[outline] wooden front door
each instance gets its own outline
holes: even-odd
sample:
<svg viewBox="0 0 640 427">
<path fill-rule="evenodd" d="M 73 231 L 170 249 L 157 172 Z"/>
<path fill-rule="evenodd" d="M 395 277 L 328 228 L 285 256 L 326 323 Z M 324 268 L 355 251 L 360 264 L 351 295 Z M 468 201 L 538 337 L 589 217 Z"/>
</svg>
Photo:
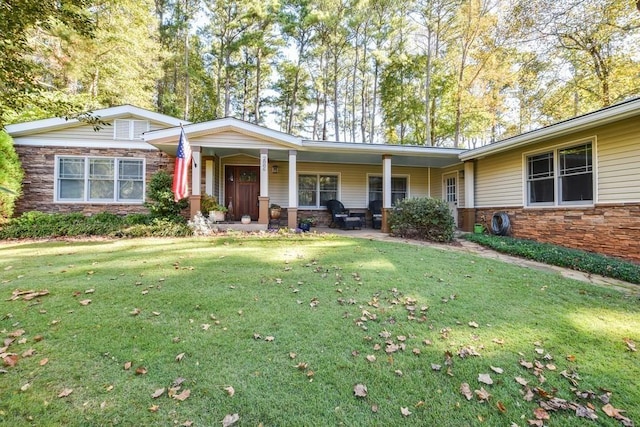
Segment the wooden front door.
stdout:
<svg viewBox="0 0 640 427">
<path fill-rule="evenodd" d="M 258 166 L 226 166 L 225 177 L 225 204 L 229 209 L 229 215 L 230 219 L 236 221 L 240 220 L 243 215 L 250 215 L 252 220 L 257 221 L 259 214 L 259 201 L 260 181 L 259 183 L 260 172 Z"/>
</svg>

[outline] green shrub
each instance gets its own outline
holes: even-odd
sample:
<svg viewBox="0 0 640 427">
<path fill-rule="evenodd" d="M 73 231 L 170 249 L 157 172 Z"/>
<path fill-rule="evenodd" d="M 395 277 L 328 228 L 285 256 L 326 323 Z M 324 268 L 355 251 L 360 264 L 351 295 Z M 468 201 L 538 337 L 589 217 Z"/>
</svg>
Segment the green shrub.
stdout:
<svg viewBox="0 0 640 427">
<path fill-rule="evenodd" d="M 45 238 L 87 236 L 143 237 L 148 236 L 171 237 L 178 237 L 191 235 L 191 231 L 183 221 L 175 222 L 167 219 L 151 218 L 150 215 L 138 214 L 123 216 L 105 212 L 96 214 L 92 216 L 86 216 L 81 213 L 53 214 L 32 211 L 13 219 L 0 229 L 0 239 Z"/>
<path fill-rule="evenodd" d="M 149 209 L 150 213 L 153 218 L 161 218 L 186 223 L 186 219 L 180 215 L 182 210 L 188 206 L 188 202 L 185 198 L 175 203 L 172 187 L 173 178 L 164 171 L 158 171 L 153 175 L 148 188 L 148 196 L 151 201 L 144 204 Z"/>
<path fill-rule="evenodd" d="M 111 234 L 114 237 L 127 237 L 131 238 L 142 237 L 180 237 L 191 236 L 193 232 L 188 225 L 182 222 L 175 222 L 167 219 L 155 218 L 148 224 L 137 224 L 117 231 Z"/>
<path fill-rule="evenodd" d="M 629 262 L 623 260 L 589 252 L 529 240 L 482 234 L 469 234 L 464 237 L 469 240 L 490 248 L 499 252 L 521 257 L 552 265 L 568 268 L 584 272 L 613 278 L 640 285 L 640 265 Z"/>
<path fill-rule="evenodd" d="M 408 237 L 440 242 L 450 242 L 453 238 L 455 227 L 453 216 L 448 205 L 444 200 L 426 197 L 424 198 L 415 198 L 405 199 L 397 203 L 395 207 L 390 213 L 388 223 L 393 234 L 403 237 Z"/>
</svg>

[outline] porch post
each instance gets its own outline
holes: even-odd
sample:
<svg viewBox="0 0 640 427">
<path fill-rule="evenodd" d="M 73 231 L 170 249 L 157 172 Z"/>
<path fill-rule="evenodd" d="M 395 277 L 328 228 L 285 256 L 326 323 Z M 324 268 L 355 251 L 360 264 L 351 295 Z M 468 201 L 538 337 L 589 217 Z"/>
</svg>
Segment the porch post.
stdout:
<svg viewBox="0 0 640 427">
<path fill-rule="evenodd" d="M 474 161 L 468 161 L 464 163 L 464 183 L 465 189 L 464 204 L 463 229 L 470 232 L 473 231 L 474 225 L 476 221 L 475 216 L 475 190 L 474 167 Z"/>
<path fill-rule="evenodd" d="M 205 191 L 207 195 L 212 196 L 214 195 L 214 164 L 213 160 L 205 160 Z"/>
<path fill-rule="evenodd" d="M 294 230 L 297 226 L 298 197 L 297 188 L 297 150 L 289 150 L 289 162 L 288 189 L 289 197 L 287 215 L 288 227 Z"/>
<path fill-rule="evenodd" d="M 192 146 L 192 153 L 191 170 L 192 174 L 191 179 L 192 184 L 191 193 L 189 198 L 190 212 L 190 218 L 192 218 L 200 211 L 201 191 L 201 146 Z"/>
<path fill-rule="evenodd" d="M 268 180 L 269 176 L 268 171 L 268 149 L 260 149 L 260 193 L 258 198 L 259 202 L 259 213 L 258 224 L 268 224 L 269 220 L 269 209 L 268 211 L 269 203 L 268 188 L 269 184 Z"/>
<path fill-rule="evenodd" d="M 392 155 L 383 155 L 383 202 L 382 217 L 381 232 L 389 233 L 388 218 L 388 213 L 391 209 L 392 205 L 391 194 L 391 177 L 392 173 L 391 168 L 391 163 Z"/>
</svg>

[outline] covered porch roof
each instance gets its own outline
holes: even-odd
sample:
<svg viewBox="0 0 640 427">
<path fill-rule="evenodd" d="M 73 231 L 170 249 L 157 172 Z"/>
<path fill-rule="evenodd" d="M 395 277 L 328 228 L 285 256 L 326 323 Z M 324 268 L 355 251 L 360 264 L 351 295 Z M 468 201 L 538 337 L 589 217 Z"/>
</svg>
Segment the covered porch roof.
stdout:
<svg viewBox="0 0 640 427">
<path fill-rule="evenodd" d="M 458 156 L 466 150 L 436 147 L 321 141 L 305 140 L 298 137 L 233 118 L 224 118 L 201 123 L 184 125 L 183 129 L 192 147 L 200 147 L 201 155 L 206 156 L 216 155 L 222 157 L 240 154 L 258 157 L 262 149 L 269 149 L 269 159 L 276 161 L 288 161 L 288 150 L 297 150 L 297 162 L 361 164 L 380 164 L 383 155 L 392 155 L 392 164 L 399 166 L 426 167 L 442 168 L 462 163 Z M 171 155 L 176 153 L 181 127 L 177 127 L 147 132 L 142 136 L 146 142 Z"/>
</svg>

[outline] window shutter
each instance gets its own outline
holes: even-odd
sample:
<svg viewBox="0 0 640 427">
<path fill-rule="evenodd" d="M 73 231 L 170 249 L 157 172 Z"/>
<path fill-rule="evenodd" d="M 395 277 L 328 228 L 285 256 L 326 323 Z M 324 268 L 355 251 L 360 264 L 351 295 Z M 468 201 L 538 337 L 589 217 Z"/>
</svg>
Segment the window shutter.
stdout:
<svg viewBox="0 0 640 427">
<path fill-rule="evenodd" d="M 126 140 L 131 139 L 130 134 L 130 120 L 114 120 L 114 139 L 118 139 L 120 140 L 124 139 Z"/>
</svg>

